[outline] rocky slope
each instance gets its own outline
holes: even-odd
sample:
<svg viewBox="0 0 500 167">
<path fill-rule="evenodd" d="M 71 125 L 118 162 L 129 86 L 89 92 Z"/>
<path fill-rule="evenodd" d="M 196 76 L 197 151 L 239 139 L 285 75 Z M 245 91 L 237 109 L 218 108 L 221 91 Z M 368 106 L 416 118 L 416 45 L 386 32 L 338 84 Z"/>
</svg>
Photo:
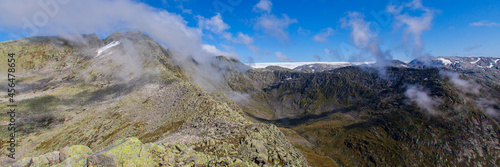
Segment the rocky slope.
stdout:
<svg viewBox="0 0 500 167">
<path fill-rule="evenodd" d="M 461 71 L 453 67 L 421 67 L 399 62 L 397 66 L 388 68 L 384 72 L 368 67 L 344 67 L 322 72 L 313 73 L 276 68 L 256 69 L 243 74 L 231 72 L 227 74 L 229 88 L 248 96 L 237 103 L 249 116 L 258 121 L 272 123 L 292 132 L 286 133 L 290 141 L 306 155 L 312 165 L 320 166 L 332 160 L 340 166 L 412 166 L 457 165 L 476 166 L 480 165 L 493 166 L 500 165 L 499 119 L 500 87 L 494 79 L 488 80 L 480 76 L 495 76 L 498 69 L 491 73 L 470 72 L 476 69 L 465 69 Z M 413 91 L 416 86 L 419 91 Z"/>
<path fill-rule="evenodd" d="M 309 166 L 304 157 L 285 138 L 283 134 L 275 125 L 251 122 L 244 117 L 241 109 L 224 94 L 219 92 L 209 92 L 195 83 L 192 74 L 172 62 L 175 55 L 163 48 L 151 38 L 139 32 L 117 32 L 103 40 L 94 35 L 77 36 L 72 38 L 52 37 L 36 37 L 0 43 L 1 54 L 16 53 L 18 71 L 16 80 L 18 93 L 15 97 L 18 104 L 16 163 L 12 166 L 47 166 L 51 165 L 70 166 L 128 166 L 133 163 L 142 166 L 189 166 L 196 164 L 204 166 L 211 165 L 261 166 L 272 165 L 295 166 Z M 1 149 L 6 151 L 8 131 L 2 131 L 1 138 Z M 3 156 L 0 164 L 12 164 L 14 161 Z M 8 102 L 2 99 L 0 106 L 6 111 Z M 0 120 L 5 122 L 10 118 L 3 112 Z M 0 67 L 5 67 L 7 59 L 1 59 Z M 1 127 L 7 129 L 6 124 Z"/>
</svg>

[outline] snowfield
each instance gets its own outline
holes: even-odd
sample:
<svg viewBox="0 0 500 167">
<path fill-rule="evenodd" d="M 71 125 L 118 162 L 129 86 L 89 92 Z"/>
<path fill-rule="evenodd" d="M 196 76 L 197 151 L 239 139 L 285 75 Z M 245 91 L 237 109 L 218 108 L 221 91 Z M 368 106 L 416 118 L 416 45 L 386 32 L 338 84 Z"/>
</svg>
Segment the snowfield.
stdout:
<svg viewBox="0 0 500 167">
<path fill-rule="evenodd" d="M 293 69 L 300 66 L 305 65 L 319 64 L 338 65 L 346 65 L 344 66 L 355 65 L 372 64 L 375 62 L 275 62 L 271 63 L 260 63 L 248 64 L 253 68 L 265 68 L 269 66 L 277 66 L 290 69 Z"/>
</svg>

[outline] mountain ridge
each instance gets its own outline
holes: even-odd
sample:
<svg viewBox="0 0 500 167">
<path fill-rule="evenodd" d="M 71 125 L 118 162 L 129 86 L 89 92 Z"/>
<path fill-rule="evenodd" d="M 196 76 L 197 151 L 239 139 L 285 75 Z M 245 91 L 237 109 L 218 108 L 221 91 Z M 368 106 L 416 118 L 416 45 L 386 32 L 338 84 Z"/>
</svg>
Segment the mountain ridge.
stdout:
<svg viewBox="0 0 500 167">
<path fill-rule="evenodd" d="M 67 38 L 51 37 L 39 37 L 19 40 L 0 43 L 1 51 L 19 53 L 20 75 L 18 82 L 20 94 L 16 96 L 20 102 L 19 155 L 24 158 L 12 166 L 25 166 L 62 165 L 70 163 L 118 166 L 136 164 L 161 166 L 176 165 L 235 165 L 258 166 L 274 165 L 281 166 L 362 166 L 471 165 L 500 165 L 499 119 L 496 115 L 500 108 L 500 87 L 497 77 L 498 67 L 482 68 L 485 64 L 492 63 L 495 59 L 455 58 L 432 58 L 430 62 L 423 60 L 415 60 L 409 63 L 393 61 L 394 67 L 376 68 L 369 65 L 334 67 L 327 67 L 293 70 L 280 67 L 256 68 L 252 69 L 236 59 L 219 56 L 203 60 L 190 57 L 176 58 L 175 51 L 165 49 L 154 40 L 139 32 L 117 32 L 102 40 L 95 39 L 96 35 L 87 35 L 72 42 Z M 123 159 L 124 148 L 130 148 L 144 152 L 133 151 Z M 2 100 L 0 105 L 6 109 L 6 102 Z M 2 137 L 2 150 L 7 145 Z M 464 64 L 454 62 L 462 59 Z M 7 116 L 3 114 L 1 118 L 5 121 Z M 5 159 L 1 162 L 14 163 Z"/>
</svg>

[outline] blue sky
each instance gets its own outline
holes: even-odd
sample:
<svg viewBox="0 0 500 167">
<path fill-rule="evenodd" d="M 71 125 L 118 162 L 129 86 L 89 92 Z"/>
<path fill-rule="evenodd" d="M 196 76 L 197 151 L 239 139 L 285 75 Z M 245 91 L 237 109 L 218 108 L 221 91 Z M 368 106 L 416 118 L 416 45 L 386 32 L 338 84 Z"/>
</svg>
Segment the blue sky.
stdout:
<svg viewBox="0 0 500 167">
<path fill-rule="evenodd" d="M 146 11 L 144 15 L 165 12 L 177 16 L 173 21 L 180 22 L 188 31 L 197 32 L 204 48 L 213 52 L 237 57 L 244 62 L 282 62 L 292 61 L 296 62 L 321 61 L 373 61 L 377 60 L 376 51 L 367 46 L 373 44 L 383 52 L 384 58 L 390 57 L 404 61 L 408 61 L 423 55 L 438 56 L 471 56 L 500 57 L 500 1 L 489 0 L 473 1 L 442 0 L 438 1 L 424 0 L 360 0 L 356 1 L 340 0 L 297 0 L 293 1 L 275 0 L 174 0 L 170 1 L 136 0 L 92 0 L 94 6 L 101 3 L 130 5 L 139 12 Z M 161 33 L 131 23 L 140 21 L 121 18 L 110 13 L 102 12 L 113 16 L 108 17 L 118 19 L 115 25 L 96 29 L 78 25 L 69 30 L 80 33 L 96 33 L 103 38 L 117 30 L 145 30 L 147 34 L 167 45 L 175 45 L 175 40 L 163 39 Z M 74 23 L 67 21 L 59 14 L 49 18 L 46 24 L 55 26 L 40 26 L 40 31 L 36 35 L 56 35 L 61 33 L 60 27 L 72 27 Z M 18 22 L 7 16 L 9 11 L 5 11 L 0 19 L 6 23 L 0 23 L 0 41 L 17 38 L 11 34 L 23 26 L 22 22 Z M 67 0 L 67 4 L 60 3 L 61 13 L 65 12 L 64 5 L 70 8 L 75 1 Z M 35 14 L 27 12 L 12 15 L 19 20 L 25 15 L 30 16 Z M 361 27 L 370 27 L 365 31 L 354 30 Z M 388 7 L 394 7 L 395 11 L 390 11 Z M 74 8 L 86 5 L 74 5 Z M 33 10 L 40 8 L 34 5 Z M 119 25 L 123 21 L 127 25 Z M 129 14 L 124 9 L 123 14 Z M 143 14 L 137 14 L 139 18 Z"/>
</svg>

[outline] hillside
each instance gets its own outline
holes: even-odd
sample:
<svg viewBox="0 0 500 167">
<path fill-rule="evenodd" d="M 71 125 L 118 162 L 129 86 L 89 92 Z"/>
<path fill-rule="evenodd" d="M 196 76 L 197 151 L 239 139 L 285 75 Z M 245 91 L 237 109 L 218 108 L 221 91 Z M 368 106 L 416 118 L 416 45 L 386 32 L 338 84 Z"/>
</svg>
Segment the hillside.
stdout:
<svg viewBox="0 0 500 167">
<path fill-rule="evenodd" d="M 12 166 L 37 166 L 58 165 L 62 166 L 97 165 L 126 166 L 131 164 L 151 166 L 190 165 L 194 164 L 205 165 L 244 165 L 255 166 L 276 164 L 283 165 L 308 166 L 301 153 L 295 150 L 275 125 L 250 122 L 243 117 L 241 109 L 223 94 L 215 92 L 209 92 L 194 83 L 192 77 L 178 66 L 172 63 L 173 55 L 149 37 L 139 32 L 116 32 L 102 41 L 94 35 L 85 35 L 75 39 L 69 39 L 58 37 L 36 37 L 0 43 L 2 54 L 15 52 L 19 69 L 16 80 L 18 93 L 15 97 L 18 104 L 16 163 Z M 8 131 L 2 131 L 1 150 L 7 150 Z M 13 164 L 12 160 L 3 156 L 1 164 Z M 9 116 L 4 112 L 1 116 L 1 121 L 8 122 Z M 1 107 L 6 111 L 8 102 L 2 99 Z M 6 59 L 2 59 L 0 64 L 6 64 Z M 7 125 L 2 124 L 2 128 L 7 129 Z"/>
</svg>

